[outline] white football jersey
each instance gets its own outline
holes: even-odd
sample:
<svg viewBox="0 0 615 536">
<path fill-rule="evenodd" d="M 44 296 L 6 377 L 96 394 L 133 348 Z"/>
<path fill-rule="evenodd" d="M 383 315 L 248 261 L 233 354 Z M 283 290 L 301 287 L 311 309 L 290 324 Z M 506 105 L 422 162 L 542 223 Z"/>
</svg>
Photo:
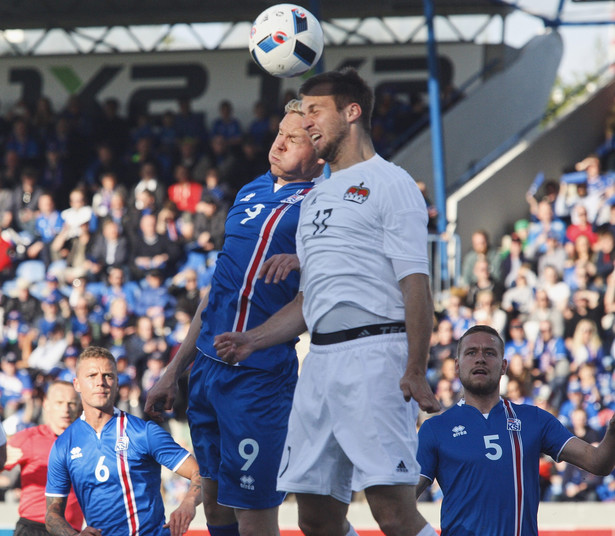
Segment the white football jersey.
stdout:
<svg viewBox="0 0 615 536">
<path fill-rule="evenodd" d="M 406 171 L 376 155 L 370 159 L 334 173 L 310 192 L 302 204 L 297 236 L 297 251 L 301 264 L 301 289 L 304 293 L 303 314 L 310 333 L 319 319 L 338 304 L 348 304 L 374 314 L 394 320 L 404 320 L 404 306 L 398 280 L 412 273 L 429 274 L 427 247 L 427 213 L 425 201 L 415 182 Z M 411 267 L 402 274 L 395 273 L 393 260 L 398 260 Z"/>
</svg>

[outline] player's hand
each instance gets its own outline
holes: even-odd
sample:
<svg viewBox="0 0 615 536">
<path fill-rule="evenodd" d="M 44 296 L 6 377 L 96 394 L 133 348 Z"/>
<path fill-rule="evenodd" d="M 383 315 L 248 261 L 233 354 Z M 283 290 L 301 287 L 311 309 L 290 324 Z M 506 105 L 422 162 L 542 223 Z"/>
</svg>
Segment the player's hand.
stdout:
<svg viewBox="0 0 615 536">
<path fill-rule="evenodd" d="M 268 284 L 273 281 L 276 284 L 286 279 L 292 270 L 299 271 L 300 267 L 298 256 L 294 254 L 278 254 L 272 256 L 264 262 L 259 273 L 258 278 L 260 279 L 264 278 L 264 282 Z"/>
<path fill-rule="evenodd" d="M 144 410 L 154 421 L 161 422 L 163 419 L 164 410 L 171 410 L 174 402 L 177 390 L 177 385 L 174 380 L 173 375 L 169 373 L 165 373 L 160 378 L 148 392 L 144 408 Z"/>
<path fill-rule="evenodd" d="M 435 397 L 424 375 L 420 374 L 415 375 L 407 373 L 400 379 L 400 387 L 406 401 L 409 402 L 411 398 L 417 401 L 420 409 L 428 413 L 434 413 L 440 411 L 441 407 L 439 402 Z"/>
<path fill-rule="evenodd" d="M 244 332 L 227 332 L 214 337 L 214 347 L 219 358 L 225 362 L 232 365 L 245 360 L 252 352 L 254 348 L 251 336 Z"/>
<path fill-rule="evenodd" d="M 102 536 L 102 531 L 93 527 L 89 526 L 87 526 L 84 530 L 79 533 L 79 536 Z"/>
<path fill-rule="evenodd" d="M 175 511 L 172 512 L 169 519 L 169 522 L 164 525 L 164 528 L 170 528 L 171 536 L 182 536 L 188 529 L 192 520 L 193 520 L 196 514 L 196 507 L 194 503 L 188 500 L 184 500 Z"/>
</svg>

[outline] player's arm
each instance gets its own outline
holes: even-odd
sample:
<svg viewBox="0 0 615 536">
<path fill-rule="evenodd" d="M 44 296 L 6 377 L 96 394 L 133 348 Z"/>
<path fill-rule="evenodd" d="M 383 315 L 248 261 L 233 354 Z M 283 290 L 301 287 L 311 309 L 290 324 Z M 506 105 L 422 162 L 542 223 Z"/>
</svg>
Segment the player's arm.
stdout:
<svg viewBox="0 0 615 536">
<path fill-rule="evenodd" d="M 87 527 L 81 532 L 75 530 L 65 519 L 65 510 L 68 497 L 47 496 L 46 501 L 47 507 L 45 520 L 46 530 L 53 536 L 72 536 L 76 535 L 87 536 L 102 536 L 101 530 L 91 527 Z"/>
<path fill-rule="evenodd" d="M 176 473 L 190 480 L 190 485 L 189 489 L 181 503 L 177 509 L 171 513 L 169 521 L 165 526 L 170 528 L 171 532 L 171 536 L 181 536 L 187 531 L 196 514 L 196 508 L 202 501 L 202 486 L 197 463 L 193 456 L 189 456 L 176 471 Z"/>
<path fill-rule="evenodd" d="M 433 482 L 426 477 L 422 475 L 421 474 L 419 482 L 416 487 L 416 498 L 418 499 L 422 494 L 432 483 Z"/>
<path fill-rule="evenodd" d="M 303 333 L 307 329 L 302 313 L 303 295 L 300 291 L 293 301 L 289 303 L 272 316 L 263 324 L 245 332 L 229 332 L 218 335 L 214 338 L 214 344 L 219 358 L 230 364 L 236 363 L 244 360 L 255 351 L 289 341 Z"/>
<path fill-rule="evenodd" d="M 405 372 L 400 381 L 400 387 L 407 402 L 412 398 L 416 400 L 422 410 L 432 413 L 440 410 L 440 405 L 433 393 L 426 379 L 426 373 L 431 334 L 433 329 L 433 314 L 434 310 L 429 281 L 429 277 L 421 273 L 413 273 L 402 278 L 399 282 L 404 301 L 406 329 L 408 340 L 408 360 Z"/>
<path fill-rule="evenodd" d="M 206 294 L 201 301 L 193 318 L 187 334 L 185 338 L 173 359 L 162 376 L 148 393 L 144 409 L 151 417 L 157 420 L 162 420 L 163 408 L 167 410 L 172 409 L 177 390 L 177 384 L 179 379 L 183 373 L 195 359 L 196 353 L 196 344 L 201 328 L 201 313 L 208 303 L 208 294 Z"/>
<path fill-rule="evenodd" d="M 602 476 L 606 476 L 612 472 L 615 466 L 615 414 L 609 422 L 604 437 L 596 447 L 576 437 L 574 437 L 566 443 L 560 455 L 559 460 L 571 463 L 591 473 Z"/>
</svg>

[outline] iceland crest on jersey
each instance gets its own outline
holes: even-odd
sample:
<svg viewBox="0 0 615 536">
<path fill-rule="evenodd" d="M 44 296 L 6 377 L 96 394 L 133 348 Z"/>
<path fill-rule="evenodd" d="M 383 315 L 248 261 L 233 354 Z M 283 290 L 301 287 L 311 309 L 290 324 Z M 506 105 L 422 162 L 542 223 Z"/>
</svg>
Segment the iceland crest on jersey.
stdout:
<svg viewBox="0 0 615 536">
<path fill-rule="evenodd" d="M 510 431 L 517 432 L 521 431 L 521 423 L 520 419 L 512 418 L 507 418 L 507 431 Z"/>
<path fill-rule="evenodd" d="M 294 194 L 280 201 L 281 203 L 286 204 L 293 204 L 297 203 L 301 201 L 305 198 L 304 189 L 300 189 L 302 190 L 299 190 Z"/>
<path fill-rule="evenodd" d="M 129 439 L 127 436 L 122 436 L 118 437 L 116 442 L 115 449 L 116 452 L 120 451 L 124 451 L 128 449 Z"/>
</svg>

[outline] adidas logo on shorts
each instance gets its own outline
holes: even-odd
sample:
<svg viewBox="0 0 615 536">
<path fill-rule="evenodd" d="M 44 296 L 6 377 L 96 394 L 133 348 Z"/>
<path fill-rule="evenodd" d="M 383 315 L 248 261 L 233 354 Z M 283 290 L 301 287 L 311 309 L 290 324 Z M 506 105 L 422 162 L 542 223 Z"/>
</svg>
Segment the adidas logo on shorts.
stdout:
<svg viewBox="0 0 615 536">
<path fill-rule="evenodd" d="M 407 467 L 406 466 L 403 461 L 402 459 L 397 466 L 396 471 L 396 472 L 400 472 L 407 473 L 408 471 Z"/>
</svg>

